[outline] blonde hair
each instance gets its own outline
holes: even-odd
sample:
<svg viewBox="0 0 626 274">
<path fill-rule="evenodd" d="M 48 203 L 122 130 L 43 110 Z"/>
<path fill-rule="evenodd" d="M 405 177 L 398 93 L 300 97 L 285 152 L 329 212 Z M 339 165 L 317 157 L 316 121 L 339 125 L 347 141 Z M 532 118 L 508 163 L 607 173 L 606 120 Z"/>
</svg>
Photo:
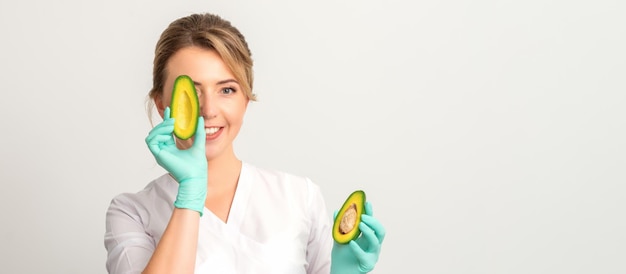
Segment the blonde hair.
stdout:
<svg viewBox="0 0 626 274">
<path fill-rule="evenodd" d="M 156 45 L 153 67 L 153 86 L 148 95 L 148 108 L 150 113 L 154 104 L 154 100 L 163 95 L 164 84 L 166 77 L 166 66 L 170 57 L 179 50 L 186 47 L 195 46 L 216 51 L 230 69 L 246 97 L 252 101 L 256 101 L 256 95 L 252 93 L 253 79 L 253 62 L 249 48 L 244 36 L 228 21 L 217 15 L 206 13 L 204 14 L 194 14 L 174 20 L 162 33 Z"/>
</svg>

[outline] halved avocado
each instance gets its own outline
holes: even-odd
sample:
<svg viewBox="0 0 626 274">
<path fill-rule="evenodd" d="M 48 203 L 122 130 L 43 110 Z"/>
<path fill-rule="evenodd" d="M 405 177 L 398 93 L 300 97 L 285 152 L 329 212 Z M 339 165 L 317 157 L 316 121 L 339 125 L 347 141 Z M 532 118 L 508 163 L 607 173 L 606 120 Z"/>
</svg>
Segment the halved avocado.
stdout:
<svg viewBox="0 0 626 274">
<path fill-rule="evenodd" d="M 199 111 L 199 104 L 195 86 L 191 78 L 186 75 L 180 75 L 175 79 L 170 106 L 171 112 L 170 117 L 175 118 L 173 134 L 180 139 L 185 140 L 190 138 L 195 134 L 198 125 Z"/>
<path fill-rule="evenodd" d="M 338 212 L 333 225 L 332 235 L 335 241 L 340 244 L 346 244 L 360 235 L 359 225 L 361 221 L 361 214 L 364 214 L 366 198 L 365 192 L 361 190 L 357 190 L 350 194 Z"/>
</svg>

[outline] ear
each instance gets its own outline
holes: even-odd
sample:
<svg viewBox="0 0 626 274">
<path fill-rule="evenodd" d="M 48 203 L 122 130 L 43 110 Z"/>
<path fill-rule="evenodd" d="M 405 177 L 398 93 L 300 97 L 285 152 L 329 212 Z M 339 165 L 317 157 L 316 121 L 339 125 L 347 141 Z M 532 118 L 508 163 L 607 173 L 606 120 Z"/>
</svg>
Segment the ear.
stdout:
<svg viewBox="0 0 626 274">
<path fill-rule="evenodd" d="M 162 96 L 161 95 L 155 97 L 154 102 L 155 105 L 161 118 L 165 117 L 164 116 L 164 112 L 165 108 L 162 98 Z"/>
</svg>

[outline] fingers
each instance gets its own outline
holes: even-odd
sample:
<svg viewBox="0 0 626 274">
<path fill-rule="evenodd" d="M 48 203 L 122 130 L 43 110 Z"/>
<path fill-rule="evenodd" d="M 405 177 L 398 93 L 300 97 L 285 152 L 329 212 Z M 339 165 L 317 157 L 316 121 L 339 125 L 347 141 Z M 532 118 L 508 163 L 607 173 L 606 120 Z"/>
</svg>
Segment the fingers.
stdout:
<svg viewBox="0 0 626 274">
<path fill-rule="evenodd" d="M 200 117 L 199 115 L 197 128 L 195 133 L 194 142 L 192 146 L 192 148 L 197 149 L 201 149 L 203 152 L 205 149 L 206 137 L 206 133 L 204 119 L 201 115 Z"/>
<path fill-rule="evenodd" d="M 365 214 L 371 216 L 373 216 L 373 210 L 371 202 L 367 201 L 366 200 L 365 207 Z"/>
<path fill-rule="evenodd" d="M 173 138 L 174 137 L 162 135 L 153 135 L 155 136 L 150 136 L 148 137 L 146 142 L 150 151 L 156 156 L 157 155 L 161 152 L 163 148 L 171 146 L 175 146 L 175 142 Z"/>
<path fill-rule="evenodd" d="M 356 241 L 352 240 L 348 243 L 348 245 L 352 252 L 358 260 L 359 261 L 363 261 L 367 259 L 367 253 L 360 247 Z"/>
<path fill-rule="evenodd" d="M 384 239 L 386 232 L 385 228 L 382 225 L 377 219 L 373 217 L 373 207 L 371 202 L 367 201 L 365 205 L 365 214 L 360 215 L 362 216 L 361 220 L 367 224 L 375 233 L 375 234 L 378 238 L 379 242 L 382 243 Z"/>
<path fill-rule="evenodd" d="M 174 129 L 174 119 L 172 118 L 168 118 L 170 119 L 165 120 L 158 124 L 149 132 L 149 136 L 152 135 L 171 135 Z"/>
<path fill-rule="evenodd" d="M 169 106 L 165 108 L 164 113 L 163 119 L 165 120 L 171 118 L 170 116 L 171 110 Z"/>
<path fill-rule="evenodd" d="M 379 245 L 382 244 L 386 234 L 386 231 L 382 224 L 375 218 L 371 216 L 367 215 L 361 215 L 361 218 L 362 224 L 366 225 L 368 230 L 372 231 L 373 235 L 376 239 L 376 240 Z M 369 239 L 367 240 L 371 242 L 374 239 Z"/>
<path fill-rule="evenodd" d="M 362 239 L 358 242 L 362 244 L 362 248 L 366 248 L 368 253 L 379 253 L 381 246 L 381 242 L 376 233 L 373 229 L 368 226 L 365 222 L 361 222 L 359 225 L 359 229 L 361 230 L 362 235 L 360 236 L 364 239 Z M 364 242 L 361 240 L 365 240 Z"/>
<path fill-rule="evenodd" d="M 146 143 L 153 154 L 158 154 L 163 146 L 175 145 L 172 133 L 174 129 L 174 119 L 167 119 L 155 126 L 149 133 L 145 140 Z"/>
<path fill-rule="evenodd" d="M 163 142 L 164 137 L 166 139 L 173 139 L 172 133 L 174 129 L 174 119 L 169 119 L 164 121 L 157 125 L 151 130 L 146 138 L 146 142 L 149 144 L 159 141 Z"/>
<path fill-rule="evenodd" d="M 359 270 L 366 273 L 370 272 L 374 267 L 378 259 L 381 247 L 381 243 L 380 243 L 374 230 L 369 227 L 364 221 L 359 224 L 359 228 L 362 234 L 360 238 L 349 243 L 350 248 L 353 254 L 359 262 Z M 364 217 L 374 218 L 373 217 L 365 215 L 361 215 Z"/>
<path fill-rule="evenodd" d="M 372 271 L 375 265 L 377 260 L 377 256 L 373 256 L 364 251 L 357 243 L 357 242 L 353 240 L 349 242 L 349 247 L 356 258 L 358 262 L 359 271 L 365 273 Z"/>
</svg>

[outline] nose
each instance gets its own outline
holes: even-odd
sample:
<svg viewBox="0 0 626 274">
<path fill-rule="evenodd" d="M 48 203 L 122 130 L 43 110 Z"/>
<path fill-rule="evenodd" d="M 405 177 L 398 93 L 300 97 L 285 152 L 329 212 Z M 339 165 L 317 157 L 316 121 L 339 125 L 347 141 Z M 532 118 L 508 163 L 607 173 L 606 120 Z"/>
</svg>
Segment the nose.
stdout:
<svg viewBox="0 0 626 274">
<path fill-rule="evenodd" d="M 204 118 L 206 120 L 217 116 L 216 100 L 213 98 L 208 94 L 202 94 L 202 96 L 199 96 L 200 113 Z"/>
</svg>

